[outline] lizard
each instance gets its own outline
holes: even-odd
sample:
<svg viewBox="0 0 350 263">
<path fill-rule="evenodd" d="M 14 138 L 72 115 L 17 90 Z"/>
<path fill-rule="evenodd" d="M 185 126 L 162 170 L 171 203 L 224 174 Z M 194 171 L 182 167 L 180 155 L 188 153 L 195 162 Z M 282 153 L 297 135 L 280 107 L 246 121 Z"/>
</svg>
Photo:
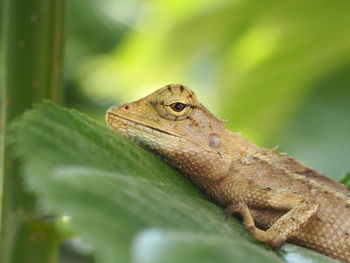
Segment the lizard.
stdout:
<svg viewBox="0 0 350 263">
<path fill-rule="evenodd" d="M 239 214 L 245 227 L 255 239 L 277 248 L 286 241 L 309 248 L 344 262 L 350 262 L 350 190 L 343 185 L 332 180 L 283 153 L 276 153 L 274 149 L 260 148 L 242 137 L 240 133 L 228 131 L 224 126 L 224 121 L 220 120 L 201 104 L 192 90 L 181 84 L 170 84 L 139 100 L 119 106 L 108 108 L 105 119 L 110 128 L 134 141 L 157 155 L 187 177 L 214 201 L 226 209 L 226 215 Z"/>
</svg>

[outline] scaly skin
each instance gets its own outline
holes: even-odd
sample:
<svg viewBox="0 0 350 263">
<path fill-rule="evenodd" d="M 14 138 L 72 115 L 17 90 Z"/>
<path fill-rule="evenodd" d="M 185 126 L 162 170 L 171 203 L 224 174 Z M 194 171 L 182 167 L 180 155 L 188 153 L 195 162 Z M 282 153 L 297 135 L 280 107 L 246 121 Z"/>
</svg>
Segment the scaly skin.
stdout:
<svg viewBox="0 0 350 263">
<path fill-rule="evenodd" d="M 270 150 L 260 148 L 243 139 L 239 133 L 233 133 L 225 129 L 223 121 L 219 120 L 197 101 L 195 94 L 189 89 L 181 85 L 174 84 L 161 88 L 143 99 L 117 107 L 110 108 L 106 115 L 107 124 L 117 132 L 125 135 L 156 154 L 186 175 L 193 183 L 197 185 L 214 200 L 226 209 L 228 214 L 239 213 L 247 230 L 257 239 L 273 246 L 278 246 L 287 241 L 304 246 L 345 262 L 350 262 L 350 191 L 342 185 L 329 179 L 289 157 Z"/>
</svg>

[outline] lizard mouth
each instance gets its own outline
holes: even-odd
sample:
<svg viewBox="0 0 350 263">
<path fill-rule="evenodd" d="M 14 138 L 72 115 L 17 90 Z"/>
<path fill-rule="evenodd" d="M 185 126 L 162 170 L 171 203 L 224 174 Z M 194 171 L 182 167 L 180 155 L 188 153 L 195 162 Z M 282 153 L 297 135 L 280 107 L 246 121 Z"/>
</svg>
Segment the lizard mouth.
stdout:
<svg viewBox="0 0 350 263">
<path fill-rule="evenodd" d="M 114 129 L 118 131 L 124 131 L 128 133 L 129 128 L 134 127 L 139 128 L 142 132 L 146 132 L 148 131 L 156 135 L 160 135 L 164 134 L 170 136 L 180 139 L 182 139 L 182 138 L 176 135 L 170 133 L 166 131 L 155 128 L 149 125 L 138 122 L 127 118 L 116 114 L 108 110 L 106 116 L 106 121 L 109 126 Z M 114 125 L 112 124 L 116 124 L 116 126 Z"/>
</svg>

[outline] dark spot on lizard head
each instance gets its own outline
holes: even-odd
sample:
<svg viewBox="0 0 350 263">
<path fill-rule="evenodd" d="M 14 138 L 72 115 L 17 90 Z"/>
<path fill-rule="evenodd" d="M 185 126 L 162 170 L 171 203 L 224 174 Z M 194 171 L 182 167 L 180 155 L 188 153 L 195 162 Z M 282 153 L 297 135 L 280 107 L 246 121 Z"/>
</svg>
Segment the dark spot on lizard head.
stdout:
<svg viewBox="0 0 350 263">
<path fill-rule="evenodd" d="M 195 121 L 192 117 L 191 122 L 191 123 L 194 127 L 198 127 L 196 128 L 200 127 L 200 126 L 197 121 Z"/>
</svg>

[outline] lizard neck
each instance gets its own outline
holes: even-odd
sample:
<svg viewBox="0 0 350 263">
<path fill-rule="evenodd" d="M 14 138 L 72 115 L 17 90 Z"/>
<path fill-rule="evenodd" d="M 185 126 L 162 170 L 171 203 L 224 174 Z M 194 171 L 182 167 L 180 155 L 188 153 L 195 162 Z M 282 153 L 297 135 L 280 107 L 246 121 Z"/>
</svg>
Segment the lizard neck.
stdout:
<svg viewBox="0 0 350 263">
<path fill-rule="evenodd" d="M 220 139 L 220 146 L 215 148 L 208 146 L 210 144 L 203 145 L 195 144 L 188 141 L 183 141 L 169 147 L 169 143 L 166 147 L 158 147 L 156 150 L 152 149 L 158 156 L 183 173 L 192 181 L 205 190 L 209 189 L 227 175 L 233 159 L 236 155 L 238 159 L 248 151 L 257 151 L 256 147 L 241 137 L 239 133 L 233 133 L 225 129 L 223 129 L 218 135 Z"/>
</svg>

